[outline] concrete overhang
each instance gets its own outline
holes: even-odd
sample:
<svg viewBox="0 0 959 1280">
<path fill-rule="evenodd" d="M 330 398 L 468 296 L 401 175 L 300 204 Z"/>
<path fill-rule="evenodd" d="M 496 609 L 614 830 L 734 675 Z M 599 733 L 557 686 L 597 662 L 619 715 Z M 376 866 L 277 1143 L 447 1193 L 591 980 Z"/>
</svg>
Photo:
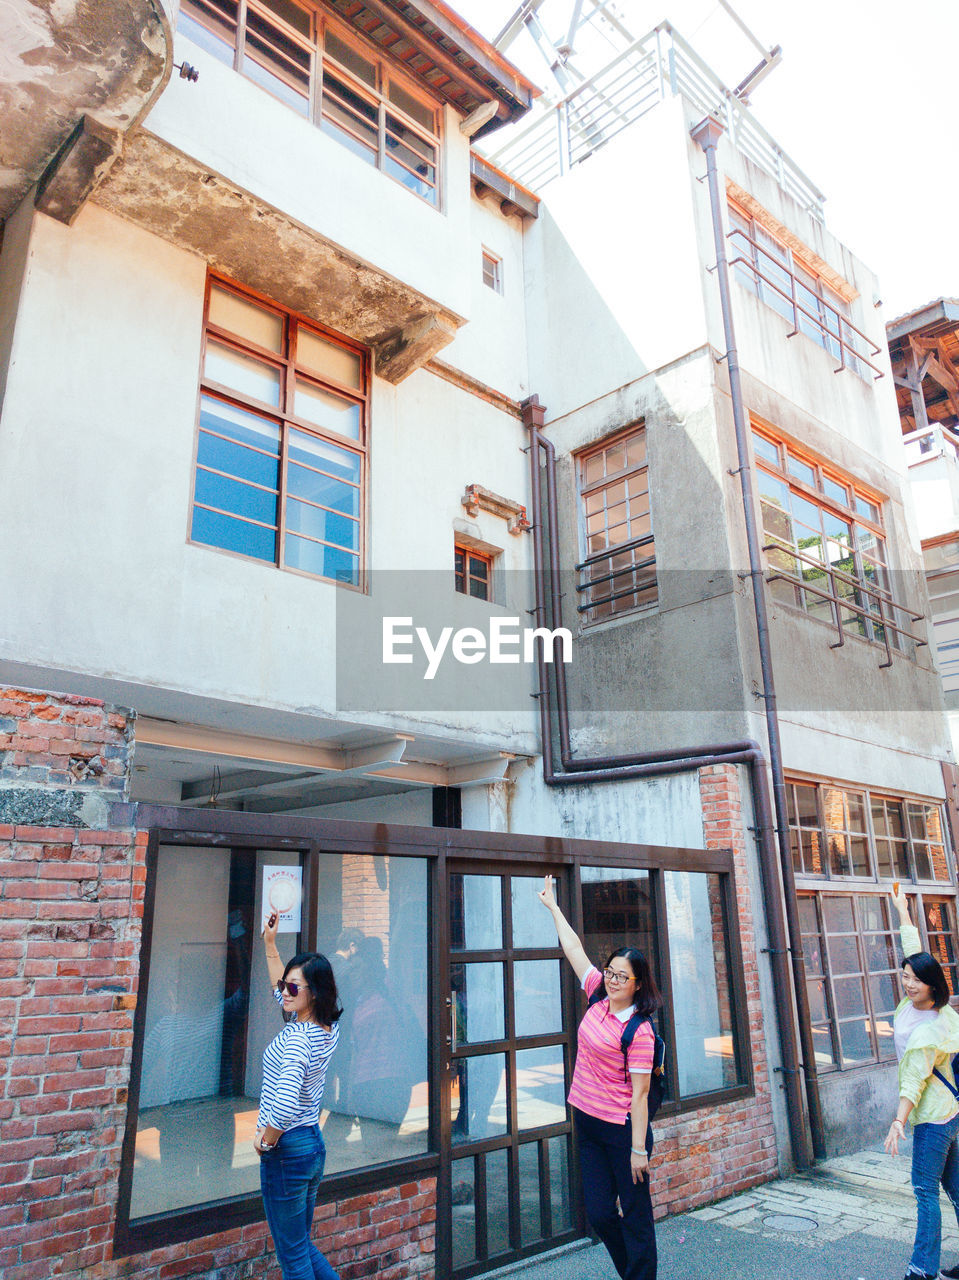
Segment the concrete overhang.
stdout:
<svg viewBox="0 0 959 1280">
<path fill-rule="evenodd" d="M 143 118 L 169 79 L 173 62 L 173 35 L 167 0 L 14 0 L 0 5 L 0 137 L 0 219 L 6 218 L 40 179 L 51 202 L 46 211 L 68 223 L 120 152 L 123 136 Z M 56 182 L 59 165 L 70 162 L 63 182 Z"/>
<path fill-rule="evenodd" d="M 123 155 L 98 190 L 96 200 L 99 205 L 204 258 L 212 268 L 372 348 L 376 375 L 396 384 L 434 356 L 453 339 L 464 318 L 332 242 L 256 196 L 202 167 L 198 162 L 142 129 L 125 144 Z"/>
</svg>

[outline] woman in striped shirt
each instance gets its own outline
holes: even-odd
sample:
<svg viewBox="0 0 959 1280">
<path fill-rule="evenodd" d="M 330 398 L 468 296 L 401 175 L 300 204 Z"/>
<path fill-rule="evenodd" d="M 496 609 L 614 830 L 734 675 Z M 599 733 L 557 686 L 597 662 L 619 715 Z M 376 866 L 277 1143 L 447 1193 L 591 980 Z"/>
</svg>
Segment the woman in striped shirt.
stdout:
<svg viewBox="0 0 959 1280">
<path fill-rule="evenodd" d="M 556 904 L 553 876 L 547 876 L 539 898 L 552 914 L 559 942 L 588 998 L 605 982 L 606 997 L 591 1004 L 579 1026 L 577 1057 L 568 1100 L 574 1113 L 586 1215 L 610 1254 L 619 1276 L 626 1280 L 655 1280 L 658 1265 L 648 1171 L 653 1142 L 648 1120 L 647 1103 L 654 1058 L 655 1033 L 649 1020 L 638 1027 L 624 1059 L 621 1041 L 624 1027 L 635 1011 L 648 1018 L 662 1002 L 642 951 L 629 947 L 619 948 L 608 958 L 603 973 L 590 963 L 580 940 Z"/>
<path fill-rule="evenodd" d="M 275 997 L 289 1019 L 264 1052 L 261 1100 L 254 1146 L 261 1159 L 261 1188 L 267 1220 L 284 1280 L 338 1280 L 337 1274 L 310 1239 L 314 1208 L 325 1162 L 325 1147 L 319 1124 L 320 1105 L 329 1061 L 337 1044 L 340 1010 L 332 968 L 325 956 L 314 953 L 298 953 L 285 967 L 276 947 L 278 916 L 272 913 L 263 934 L 268 969 Z"/>
</svg>

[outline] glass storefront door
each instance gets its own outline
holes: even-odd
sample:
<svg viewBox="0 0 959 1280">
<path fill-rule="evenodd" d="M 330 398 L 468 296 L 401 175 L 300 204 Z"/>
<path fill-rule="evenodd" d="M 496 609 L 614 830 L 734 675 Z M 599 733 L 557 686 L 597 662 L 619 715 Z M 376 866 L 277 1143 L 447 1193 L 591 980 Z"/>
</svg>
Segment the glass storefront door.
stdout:
<svg viewBox="0 0 959 1280">
<path fill-rule="evenodd" d="M 564 1015 L 570 980 L 550 915 L 536 898 L 547 870 L 556 876 L 560 895 L 566 886 L 562 870 L 543 866 L 530 876 L 529 866 L 480 872 L 475 864 L 448 864 L 448 946 L 444 958 L 448 1023 L 444 1100 L 444 1147 L 449 1153 L 448 1222 L 453 1277 L 468 1277 L 577 1235 L 571 1184 L 570 1124 L 565 1101 L 571 1071 L 569 1021 Z"/>
</svg>

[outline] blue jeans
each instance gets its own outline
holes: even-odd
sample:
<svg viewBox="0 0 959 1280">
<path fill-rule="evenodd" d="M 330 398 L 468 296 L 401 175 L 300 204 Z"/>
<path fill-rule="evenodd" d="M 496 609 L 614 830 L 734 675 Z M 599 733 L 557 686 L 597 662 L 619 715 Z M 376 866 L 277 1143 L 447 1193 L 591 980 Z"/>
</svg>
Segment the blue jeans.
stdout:
<svg viewBox="0 0 959 1280">
<path fill-rule="evenodd" d="M 910 1271 L 938 1276 L 941 1248 L 941 1215 L 939 1193 L 940 1182 L 954 1206 L 959 1220 L 959 1148 L 956 1143 L 959 1132 L 959 1113 L 943 1124 L 921 1123 L 914 1127 L 912 1162 L 912 1184 L 918 1207 L 918 1222 Z"/>
<path fill-rule="evenodd" d="M 607 1249 L 619 1276 L 626 1280 L 657 1280 L 657 1255 L 649 1176 L 633 1184 L 630 1163 L 632 1129 L 630 1119 L 621 1125 L 596 1118 L 573 1107 L 585 1208 L 589 1222 Z M 648 1128 L 646 1142 L 647 1153 L 652 1149 L 652 1133 Z M 622 1215 L 616 1209 L 617 1196 Z"/>
<path fill-rule="evenodd" d="M 319 1126 L 299 1126 L 282 1134 L 274 1150 L 263 1155 L 260 1162 L 261 1188 L 267 1220 L 284 1280 L 339 1280 L 338 1275 L 311 1241 L 311 1228 L 317 1194 L 325 1163 L 325 1146 Z"/>
</svg>

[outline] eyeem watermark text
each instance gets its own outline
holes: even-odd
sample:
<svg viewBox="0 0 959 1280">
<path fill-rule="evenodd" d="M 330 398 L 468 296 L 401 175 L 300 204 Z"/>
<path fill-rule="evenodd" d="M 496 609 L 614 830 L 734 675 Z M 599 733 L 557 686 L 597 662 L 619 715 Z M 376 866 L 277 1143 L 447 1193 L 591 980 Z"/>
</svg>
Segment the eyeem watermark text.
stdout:
<svg viewBox="0 0 959 1280">
<path fill-rule="evenodd" d="M 562 662 L 572 663 L 572 633 L 566 628 L 522 628 L 518 617 L 490 618 L 488 635 L 478 628 L 443 626 L 434 642 L 427 628 L 419 626 L 414 628 L 412 616 L 387 616 L 382 619 L 382 659 L 384 664 L 413 664 L 413 645 L 418 642 L 427 660 L 427 665 L 423 679 L 433 680 L 448 651 L 456 662 L 470 666 L 485 661 L 494 664 L 535 663 L 537 639 L 542 641 L 545 660 L 552 663 L 555 642 L 560 641 Z"/>
</svg>

